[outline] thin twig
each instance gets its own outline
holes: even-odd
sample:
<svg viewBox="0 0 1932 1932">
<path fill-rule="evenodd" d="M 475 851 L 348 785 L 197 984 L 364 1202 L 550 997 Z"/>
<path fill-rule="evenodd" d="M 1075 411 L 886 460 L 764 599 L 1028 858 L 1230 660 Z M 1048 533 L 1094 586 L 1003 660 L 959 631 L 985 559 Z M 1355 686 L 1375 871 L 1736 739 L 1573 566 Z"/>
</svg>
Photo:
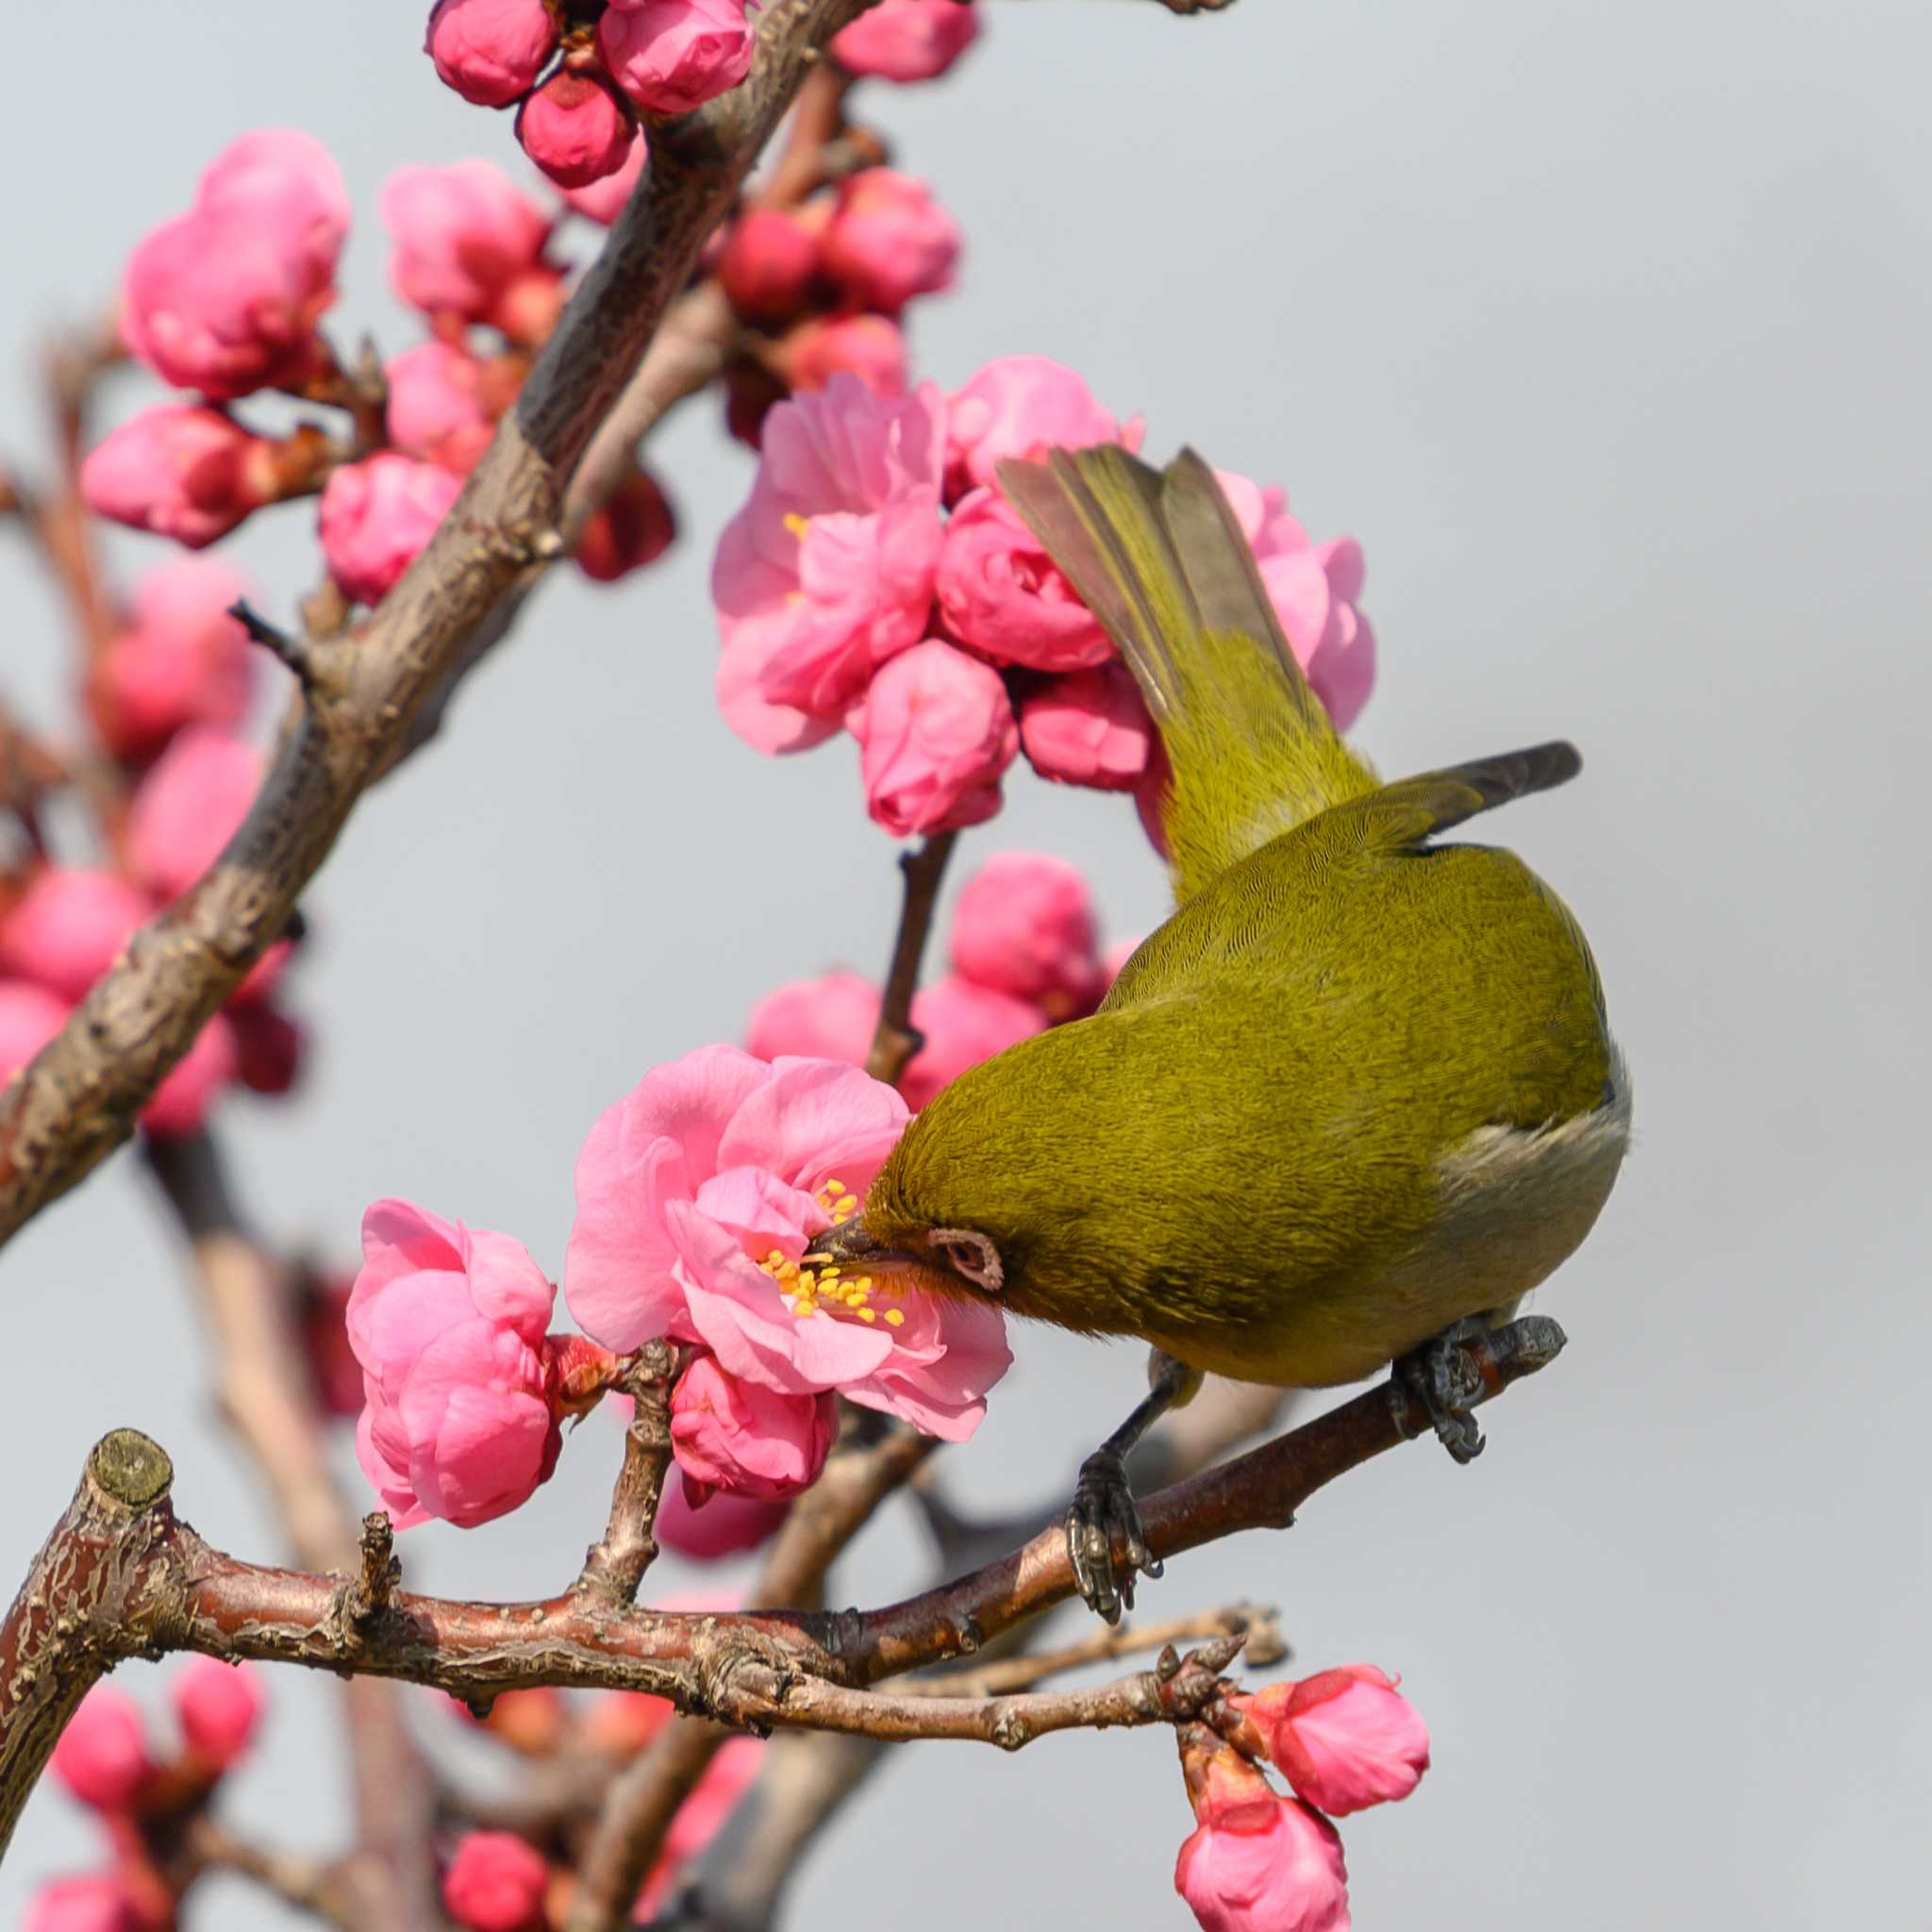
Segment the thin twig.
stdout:
<svg viewBox="0 0 1932 1932">
<path fill-rule="evenodd" d="M 350 1932 L 361 1932 L 350 1886 L 341 1866 L 291 1854 L 267 1850 L 237 1836 L 207 1813 L 198 1814 L 188 1825 L 186 1851 L 192 1871 L 197 1875 L 207 1872 L 229 1872 L 244 1876 L 290 1906 L 310 1912 Z"/>
<path fill-rule="evenodd" d="M 958 836 L 954 830 L 930 835 L 916 848 L 902 854 L 899 862 L 904 883 L 901 915 L 882 995 L 880 1014 L 866 1069 L 874 1078 L 895 1083 L 923 1042 L 908 1020 L 943 873 Z"/>
<path fill-rule="evenodd" d="M 620 1607 L 633 1602 L 644 1574 L 658 1554 L 653 1529 L 672 1454 L 669 1405 L 682 1363 L 681 1350 L 668 1340 L 646 1342 L 620 1386 L 633 1397 L 633 1413 L 626 1429 L 624 1459 L 614 1490 L 605 1536 L 590 1549 L 575 1589 Z"/>
<path fill-rule="evenodd" d="M 227 608 L 227 614 L 240 624 L 252 641 L 260 644 L 294 674 L 306 691 L 322 685 L 340 659 L 332 657 L 310 638 L 285 632 L 257 612 L 245 599 L 239 599 Z"/>
</svg>

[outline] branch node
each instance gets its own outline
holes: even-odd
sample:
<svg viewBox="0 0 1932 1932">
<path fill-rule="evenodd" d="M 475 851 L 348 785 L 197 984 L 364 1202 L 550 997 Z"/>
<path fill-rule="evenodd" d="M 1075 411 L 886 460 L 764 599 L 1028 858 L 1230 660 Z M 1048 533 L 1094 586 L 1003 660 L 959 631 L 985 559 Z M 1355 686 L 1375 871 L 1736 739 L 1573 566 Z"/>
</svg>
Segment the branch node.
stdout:
<svg viewBox="0 0 1932 1932">
<path fill-rule="evenodd" d="M 401 1564 L 393 1553 L 393 1531 L 389 1514 L 379 1510 L 365 1515 L 361 1525 L 358 1573 L 342 1580 L 335 1617 L 343 1648 L 352 1652 L 362 1649 L 371 1632 L 390 1606 L 394 1586 L 400 1579 Z"/>
<path fill-rule="evenodd" d="M 319 689 L 324 681 L 324 667 L 318 647 L 311 639 L 284 631 L 258 613 L 245 599 L 238 599 L 225 613 L 241 625 L 251 640 L 264 647 L 296 675 L 306 693 Z"/>
</svg>

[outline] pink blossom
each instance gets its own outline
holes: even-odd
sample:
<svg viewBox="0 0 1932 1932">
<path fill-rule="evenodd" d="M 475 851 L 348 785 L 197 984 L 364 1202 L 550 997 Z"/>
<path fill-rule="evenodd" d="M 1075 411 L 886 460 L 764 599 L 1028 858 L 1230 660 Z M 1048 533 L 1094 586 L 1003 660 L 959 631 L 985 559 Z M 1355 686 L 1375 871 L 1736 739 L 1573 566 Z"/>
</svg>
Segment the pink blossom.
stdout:
<svg viewBox="0 0 1932 1932">
<path fill-rule="evenodd" d="M 564 1288 L 572 1311 L 590 1336 L 621 1351 L 660 1333 L 707 1345 L 728 1375 L 789 1395 L 813 1395 L 835 1389 L 855 1402 L 899 1415 L 949 1441 L 969 1437 L 984 1411 L 984 1394 L 1009 1364 L 999 1311 L 977 1303 L 942 1302 L 911 1290 L 874 1304 L 858 1285 L 821 1289 L 798 1269 L 814 1238 L 849 1213 L 902 1133 L 908 1110 L 895 1091 L 840 1062 L 783 1058 L 770 1065 L 734 1047 L 712 1045 L 656 1070 L 592 1127 L 576 1164 L 577 1214 L 570 1237 Z"/>
<path fill-rule="evenodd" d="M 225 1016 L 219 1012 L 207 1021 L 184 1055 L 161 1080 L 139 1119 L 148 1133 L 163 1138 L 179 1138 L 201 1130 L 217 1097 L 237 1077 L 238 1057 L 233 1032 Z"/>
<path fill-rule="evenodd" d="M 561 188 L 583 188 L 618 172 L 629 156 L 636 126 L 613 90 L 599 74 L 566 68 L 558 70 L 525 98 L 515 118 L 515 135 L 532 162 Z"/>
<path fill-rule="evenodd" d="M 860 1067 L 866 1060 L 877 1024 L 881 998 L 876 987 L 860 974 L 843 969 L 814 979 L 786 984 L 764 996 L 754 1009 L 744 1031 L 746 1049 L 766 1061 L 787 1055 L 831 1058 Z"/>
<path fill-rule="evenodd" d="M 727 724 L 756 748 L 769 752 L 800 748 L 830 734 L 877 666 L 924 635 L 943 532 L 938 512 L 946 408 L 937 388 L 927 384 L 904 400 L 878 396 L 854 376 L 837 375 L 822 394 L 799 396 L 772 409 L 765 420 L 759 469 L 749 500 L 722 534 L 710 582 L 724 647 L 717 690 Z"/>
<path fill-rule="evenodd" d="M 325 558 L 339 588 L 353 600 L 375 606 L 398 582 L 460 493 L 463 480 L 445 469 L 387 451 L 335 470 L 322 494 L 318 525 Z"/>
<path fill-rule="evenodd" d="M 255 687 L 255 652 L 241 625 L 225 610 L 246 591 L 238 573 L 215 559 L 181 556 L 151 571 L 136 591 L 134 620 L 90 666 L 86 689 L 88 709 L 109 750 L 126 761 L 146 760 L 157 754 L 175 732 L 192 722 L 233 726 L 244 717 Z"/>
<path fill-rule="evenodd" d="M 399 298 L 432 316 L 449 314 L 470 322 L 491 323 L 525 278 L 555 276 L 541 258 L 552 225 L 549 215 L 491 162 L 475 158 L 441 167 L 408 167 L 391 175 L 380 194 L 380 211 L 391 234 L 390 280 Z"/>
<path fill-rule="evenodd" d="M 428 20 L 425 46 L 443 82 L 472 104 L 497 108 L 514 101 L 534 84 L 558 42 L 558 25 L 544 0 L 437 0 Z"/>
<path fill-rule="evenodd" d="M 385 369 L 388 386 L 386 421 L 391 441 L 404 453 L 434 462 L 461 475 L 471 470 L 493 432 L 493 417 L 482 395 L 484 366 L 463 348 L 432 338 L 391 358 Z"/>
<path fill-rule="evenodd" d="M 127 865 L 136 879 L 160 899 L 180 897 L 212 864 L 243 821 L 260 788 L 263 764 L 259 752 L 242 741 L 207 726 L 182 731 L 139 784 L 129 808 L 125 843 Z"/>
<path fill-rule="evenodd" d="M 612 0 L 598 24 L 598 47 L 608 69 L 639 107 L 654 113 L 686 113 L 741 83 L 750 70 L 756 35 L 746 17 L 746 0 Z"/>
<path fill-rule="evenodd" d="M 350 1343 L 364 1371 L 366 1406 L 356 1435 L 358 1461 L 401 1529 L 436 1516 L 470 1528 L 520 1506 L 554 1470 L 561 1437 L 551 1405 L 545 1332 L 556 1290 L 520 1244 L 505 1235 L 449 1223 L 408 1202 L 391 1199 L 373 1204 L 362 1220 L 363 1264 L 351 1293 L 346 1318 Z"/>
<path fill-rule="evenodd" d="M 153 908 L 146 895 L 117 874 L 50 866 L 37 874 L 23 894 L 0 918 L 0 972 L 31 979 L 68 1002 L 78 1001 L 111 966 Z"/>
<path fill-rule="evenodd" d="M 69 1003 L 37 984 L 23 980 L 0 978 L 0 1088 L 29 1064 L 62 1029 L 70 1012 Z"/>
<path fill-rule="evenodd" d="M 235 1079 L 256 1093 L 275 1098 L 291 1091 L 301 1075 L 308 1041 L 304 1025 L 263 1000 L 236 998 L 226 1007 L 225 1016 L 236 1051 Z"/>
<path fill-rule="evenodd" d="M 689 1480 L 682 1476 L 665 1487 L 655 1524 L 655 1536 L 661 1545 L 687 1558 L 702 1561 L 720 1560 L 759 1547 L 774 1535 L 789 1514 L 789 1504 L 722 1492 L 709 1494 L 700 1507 L 689 1500 Z"/>
<path fill-rule="evenodd" d="M 1103 987 L 1091 895 L 1079 868 L 1055 856 L 1005 851 L 990 858 L 965 885 L 953 916 L 952 957 L 955 970 L 973 983 L 1036 1003 L 1058 1020 L 1090 1010 Z"/>
<path fill-rule="evenodd" d="M 1104 664 L 1115 655 L 1110 640 L 1028 526 L 997 491 L 974 490 L 962 498 L 949 520 L 936 580 L 937 596 L 952 634 L 993 660 L 1050 672 L 1064 672 Z"/>
<path fill-rule="evenodd" d="M 120 1875 L 111 1872 L 53 1880 L 34 1894 L 22 1924 L 23 1932 L 152 1932 L 153 1921 Z"/>
<path fill-rule="evenodd" d="M 1024 1039 L 1046 1029 L 1048 1014 L 1035 1003 L 976 984 L 956 974 L 943 976 L 915 994 L 910 1012 L 912 1026 L 924 1036 L 924 1043 L 908 1065 L 899 1083 L 909 1106 L 921 1108 L 962 1072 Z"/>
<path fill-rule="evenodd" d="M 75 1800 L 101 1812 L 125 1811 L 155 1769 L 147 1752 L 142 1716 L 132 1699 L 112 1684 L 101 1682 L 89 1690 L 61 1733 L 49 1760 L 54 1775 Z"/>
<path fill-rule="evenodd" d="M 258 1672 L 249 1664 L 230 1665 L 206 1656 L 190 1658 L 175 1674 L 171 1687 L 177 1719 L 186 1743 L 201 1764 L 213 1771 L 225 1771 L 249 1750 L 264 1711 L 265 1696 Z"/>
<path fill-rule="evenodd" d="M 831 1393 L 787 1394 L 727 1374 L 708 1353 L 699 1353 L 681 1375 L 673 1397 L 671 1427 L 674 1450 L 688 1493 L 719 1491 L 758 1500 L 776 1501 L 797 1494 L 817 1479 L 837 1430 L 837 1400 Z"/>
<path fill-rule="evenodd" d="M 218 409 L 163 405 L 145 409 L 109 432 L 87 456 L 81 469 L 81 490 L 89 508 L 103 517 L 175 540 L 190 548 L 202 548 L 236 527 L 255 509 L 278 496 L 275 447 L 248 432 Z"/>
<path fill-rule="evenodd" d="M 442 1879 L 442 1899 L 452 1920 L 471 1932 L 534 1932 L 542 1924 L 541 1908 L 549 1879 L 549 1864 L 525 1839 L 504 1831 L 474 1831 L 463 1838 Z"/>
<path fill-rule="evenodd" d="M 730 225 L 714 269 L 727 300 L 744 320 L 767 325 L 787 322 L 803 308 L 818 267 L 818 238 L 811 225 L 788 209 L 750 207 Z"/>
<path fill-rule="evenodd" d="M 879 395 L 895 397 L 904 394 L 908 379 L 908 356 L 904 335 L 896 321 L 874 312 L 814 317 L 797 325 L 779 346 L 779 361 L 784 374 L 795 390 L 809 392 L 824 390 L 840 375 L 855 375 Z"/>
<path fill-rule="evenodd" d="M 1429 1737 L 1421 1716 L 1387 1674 L 1372 1665 L 1357 1664 L 1326 1671 L 1301 1681 L 1271 1685 L 1251 1696 L 1236 1696 L 1229 1701 L 1254 1727 L 1262 1747 L 1305 1801 L 1339 1817 L 1378 1803 L 1406 1798 L 1429 1765 Z"/>
<path fill-rule="evenodd" d="M 317 142 L 290 130 L 263 130 L 230 144 L 204 175 L 194 208 L 148 234 L 131 256 L 124 284 L 122 330 L 130 351 L 165 380 L 220 400 L 298 380 L 317 364 L 314 325 L 335 299 L 334 274 L 350 212 L 338 168 Z"/>
<path fill-rule="evenodd" d="M 709 1844 L 756 1778 L 764 1748 L 763 1740 L 741 1737 L 728 1740 L 719 1750 L 690 1796 L 680 1806 L 667 1832 L 658 1864 L 647 1878 L 633 1911 L 634 1923 L 649 1923 L 656 1918 L 682 1870 Z"/>
<path fill-rule="evenodd" d="M 962 242 L 958 224 L 940 206 L 926 184 L 883 166 L 850 175 L 840 186 L 836 209 L 822 241 L 823 267 L 858 305 L 896 314 L 912 297 L 950 287 Z"/>
<path fill-rule="evenodd" d="M 1346 1877 L 1340 1839 L 1327 1820 L 1304 1803 L 1278 1795 L 1257 1768 L 1211 1734 L 1183 1733 L 1182 1755 L 1189 1792 L 1199 1824 L 1179 1851 L 1174 1882 L 1206 1932 L 1349 1932 Z"/>
<path fill-rule="evenodd" d="M 949 490 L 957 494 L 973 486 L 991 487 L 996 483 L 995 465 L 1005 458 L 1035 458 L 1053 445 L 1074 449 L 1117 442 L 1137 449 L 1141 436 L 1139 418 L 1124 425 L 1095 400 L 1084 380 L 1073 371 L 1042 356 L 1010 356 L 986 364 L 951 399 L 947 421 Z"/>
<path fill-rule="evenodd" d="M 621 480 L 602 505 L 587 520 L 579 539 L 575 559 L 585 575 L 597 582 L 611 582 L 658 559 L 676 538 L 675 513 L 660 484 L 649 472 L 634 468 Z"/>
<path fill-rule="evenodd" d="M 642 129 L 636 130 L 625 159 L 615 171 L 587 185 L 564 190 L 562 199 L 574 211 L 606 227 L 615 221 L 628 201 L 648 162 L 648 144 Z"/>
<path fill-rule="evenodd" d="M 1155 740 L 1155 726 L 1130 674 L 1119 663 L 1108 663 L 1058 677 L 1023 698 L 1020 715 L 1021 746 L 1041 777 L 1103 790 L 1133 790 L 1145 776 Z"/>
<path fill-rule="evenodd" d="M 979 16 L 971 0 L 882 0 L 833 38 L 830 51 L 850 73 L 905 83 L 931 79 L 946 72 L 980 31 Z"/>
<path fill-rule="evenodd" d="M 869 813 L 878 824 L 901 838 L 982 823 L 1000 808 L 999 778 L 1017 752 L 1018 733 L 1004 683 L 992 668 L 939 640 L 930 640 L 896 656 L 879 670 L 845 722 L 862 748 L 861 769 Z"/>
</svg>

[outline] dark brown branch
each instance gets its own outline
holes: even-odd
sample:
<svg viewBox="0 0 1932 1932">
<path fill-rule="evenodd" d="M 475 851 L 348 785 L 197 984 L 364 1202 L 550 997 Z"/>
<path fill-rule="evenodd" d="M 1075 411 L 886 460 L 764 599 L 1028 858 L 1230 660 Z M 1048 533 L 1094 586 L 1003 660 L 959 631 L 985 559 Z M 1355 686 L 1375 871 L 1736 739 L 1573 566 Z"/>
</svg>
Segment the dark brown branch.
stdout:
<svg viewBox="0 0 1932 1932">
<path fill-rule="evenodd" d="M 745 84 L 700 111 L 653 128 L 653 165 L 583 281 L 451 513 L 347 653 L 341 691 L 314 693 L 282 743 L 253 810 L 208 874 L 133 939 L 124 958 L 93 987 L 62 1031 L 0 1097 L 0 1240 L 77 1182 L 131 1132 L 137 1113 L 217 1007 L 281 930 L 361 794 L 408 741 L 417 716 L 465 657 L 501 602 L 555 555 L 569 484 L 597 428 L 624 391 L 671 303 L 689 282 L 705 239 L 732 205 L 741 182 L 825 39 L 862 9 L 862 0 L 779 0 L 760 15 L 758 54 Z"/>
<path fill-rule="evenodd" d="M 263 646 L 296 676 L 306 690 L 320 686 L 341 662 L 340 656 L 331 653 L 317 641 L 283 631 L 261 616 L 244 598 L 228 607 L 227 614 L 237 621 L 252 641 Z"/>
<path fill-rule="evenodd" d="M 605 1537 L 590 1549 L 575 1589 L 620 1607 L 633 1602 L 644 1574 L 658 1554 L 653 1528 L 672 1455 L 669 1404 L 682 1363 L 676 1344 L 661 1340 L 646 1343 L 620 1386 L 634 1398 L 633 1415 L 626 1429 L 624 1459 L 614 1490 Z"/>
<path fill-rule="evenodd" d="M 903 853 L 899 860 L 904 881 L 902 910 L 883 991 L 879 1020 L 867 1062 L 867 1070 L 874 1078 L 895 1083 L 923 1042 L 910 1025 L 909 1015 L 942 876 L 958 834 L 949 831 L 930 835 L 916 849 Z"/>
<path fill-rule="evenodd" d="M 236 1836 L 205 1812 L 192 1820 L 188 1828 L 186 1850 L 191 1872 L 195 1876 L 210 1872 L 230 1872 L 246 1877 L 288 1905 L 306 1910 L 351 1932 L 361 1932 L 352 1888 L 341 1867 L 291 1854 L 270 1851 Z"/>
</svg>

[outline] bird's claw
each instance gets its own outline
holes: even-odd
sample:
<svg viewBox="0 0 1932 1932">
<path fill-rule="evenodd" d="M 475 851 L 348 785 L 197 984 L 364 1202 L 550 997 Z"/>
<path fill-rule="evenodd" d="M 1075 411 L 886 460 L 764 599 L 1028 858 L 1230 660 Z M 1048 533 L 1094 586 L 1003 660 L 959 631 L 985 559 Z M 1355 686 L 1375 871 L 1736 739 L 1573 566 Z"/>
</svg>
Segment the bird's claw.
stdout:
<svg viewBox="0 0 1932 1932">
<path fill-rule="evenodd" d="M 1082 1465 L 1066 1522 L 1067 1545 L 1079 1593 L 1092 1610 L 1110 1625 L 1118 1624 L 1124 1609 L 1133 1608 L 1136 1574 L 1159 1578 L 1164 1565 L 1150 1553 L 1121 1454 L 1105 1447 L 1088 1457 Z M 1114 1549 L 1118 1543 L 1125 1558 L 1124 1575 L 1115 1576 Z"/>
<path fill-rule="evenodd" d="M 1414 1394 L 1424 1407 L 1441 1444 L 1458 1464 L 1466 1465 L 1482 1453 L 1486 1441 L 1471 1409 L 1483 1391 L 1482 1376 L 1460 1344 L 1474 1336 L 1489 1333 L 1485 1323 L 1474 1317 L 1457 1323 L 1396 1361 L 1393 1374 L 1402 1388 Z"/>
</svg>

